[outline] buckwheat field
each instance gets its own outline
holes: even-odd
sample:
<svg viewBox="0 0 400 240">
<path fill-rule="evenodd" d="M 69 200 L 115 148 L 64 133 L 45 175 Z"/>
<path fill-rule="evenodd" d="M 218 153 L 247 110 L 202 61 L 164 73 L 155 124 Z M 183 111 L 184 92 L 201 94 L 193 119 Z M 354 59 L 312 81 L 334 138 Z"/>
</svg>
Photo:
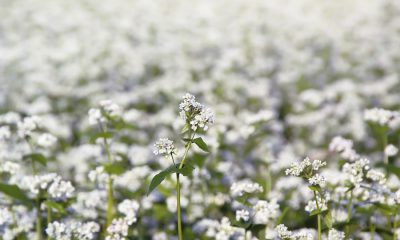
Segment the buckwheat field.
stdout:
<svg viewBox="0 0 400 240">
<path fill-rule="evenodd" d="M 400 234 L 400 15 L 400 0 L 281 0 L 86 0 L 66 1 L 44 0 L 0 0 L 0 240 L 313 240 L 400 240 Z"/>
</svg>

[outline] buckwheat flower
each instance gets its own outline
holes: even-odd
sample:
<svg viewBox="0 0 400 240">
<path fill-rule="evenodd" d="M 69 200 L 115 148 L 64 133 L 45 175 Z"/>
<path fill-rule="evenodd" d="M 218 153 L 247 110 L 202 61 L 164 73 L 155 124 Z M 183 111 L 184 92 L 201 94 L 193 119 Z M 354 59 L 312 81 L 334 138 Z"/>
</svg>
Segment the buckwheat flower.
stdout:
<svg viewBox="0 0 400 240">
<path fill-rule="evenodd" d="M 398 152 L 398 148 L 391 144 L 390 144 L 386 146 L 384 151 L 385 155 L 390 157 L 395 156 Z"/>
<path fill-rule="evenodd" d="M 88 173 L 88 177 L 91 182 L 96 182 L 99 184 L 105 184 L 108 182 L 109 178 L 109 174 L 106 173 L 103 166 L 99 166 L 92 170 Z"/>
<path fill-rule="evenodd" d="M 137 212 L 139 209 L 139 204 L 137 201 L 131 200 L 126 199 L 118 205 L 118 211 L 123 214 L 125 215 L 125 219 L 127 220 L 129 225 L 130 225 L 137 221 Z"/>
<path fill-rule="evenodd" d="M 11 137 L 11 133 L 10 128 L 9 126 L 1 126 L 0 129 L 0 141 L 3 141 L 9 139 Z"/>
<path fill-rule="evenodd" d="M 21 121 L 17 123 L 17 129 L 19 137 L 24 138 L 28 136 L 31 136 L 32 132 L 38 128 L 39 126 L 40 118 L 39 118 L 35 116 L 30 116 L 32 117 L 26 117 Z"/>
<path fill-rule="evenodd" d="M 332 209 L 331 213 L 333 222 L 336 223 L 342 223 L 347 221 L 348 217 L 348 215 L 347 210 L 340 208 L 334 208 L 336 209 Z"/>
<path fill-rule="evenodd" d="M 155 150 L 152 152 L 156 155 L 163 155 L 166 157 L 171 157 L 171 155 L 175 155 L 176 154 L 176 150 L 174 144 L 173 146 L 173 141 L 168 139 L 169 138 L 161 138 L 154 144 Z"/>
<path fill-rule="evenodd" d="M 254 223 L 259 224 L 266 224 L 270 222 L 270 221 L 278 218 L 280 214 L 279 206 L 276 199 L 274 199 L 270 201 L 270 202 L 262 200 L 257 201 L 257 202 L 252 208 L 254 216 L 253 218 Z"/>
<path fill-rule="evenodd" d="M 364 115 L 364 119 L 367 121 L 375 123 L 383 126 L 387 126 L 397 118 L 399 117 L 399 113 L 397 112 L 387 110 L 380 108 L 372 108 L 374 109 L 369 109 L 365 110 Z"/>
<path fill-rule="evenodd" d="M 127 237 L 130 223 L 129 225 L 129 221 L 123 218 L 117 218 L 119 219 L 114 219 L 111 224 L 107 229 L 107 233 L 109 234 L 106 238 L 106 240 L 121 240 L 126 238 L 124 237 Z"/>
<path fill-rule="evenodd" d="M 54 221 L 47 226 L 46 231 L 47 235 L 54 239 L 61 240 L 68 240 L 72 239 L 72 229 L 67 226 L 66 224 L 58 222 L 59 221 Z"/>
<path fill-rule="evenodd" d="M 362 182 L 364 175 L 364 173 L 370 169 L 369 164 L 369 160 L 364 158 L 358 160 L 353 163 L 346 163 L 344 164 L 342 169 L 345 174 L 347 174 L 347 177 L 350 182 L 357 186 Z"/>
<path fill-rule="evenodd" d="M 89 124 L 92 125 L 96 125 L 100 123 L 105 121 L 105 119 L 102 115 L 101 110 L 97 108 L 92 108 L 88 111 L 89 119 Z"/>
<path fill-rule="evenodd" d="M 296 162 L 292 163 L 290 168 L 286 169 L 285 173 L 286 175 L 299 176 L 309 178 L 312 176 L 314 171 L 318 171 L 321 167 L 326 165 L 326 162 L 319 160 L 315 160 L 311 161 L 307 156 L 303 161 L 300 162 Z"/>
<path fill-rule="evenodd" d="M 339 231 L 333 228 L 329 230 L 328 236 L 328 240 L 343 240 L 345 239 L 345 235 L 344 232 Z"/>
<path fill-rule="evenodd" d="M 381 184 L 383 184 L 387 181 L 386 180 L 385 174 L 377 170 L 373 169 L 372 169 L 367 172 L 366 177 L 371 180 L 377 182 Z"/>
<path fill-rule="evenodd" d="M 290 239 L 292 236 L 292 232 L 288 230 L 288 228 L 283 224 L 279 224 L 275 229 L 278 235 L 278 237 L 285 240 L 286 239 Z"/>
<path fill-rule="evenodd" d="M 98 239 L 96 238 L 100 230 L 100 227 L 98 223 L 94 222 L 86 222 L 88 223 L 79 224 L 75 229 L 75 235 L 77 239 L 86 240 L 87 240 Z"/>
<path fill-rule="evenodd" d="M 109 116 L 114 117 L 118 117 L 122 115 L 122 110 L 120 106 L 114 103 L 110 100 L 102 100 L 101 102 L 100 100 L 100 105 L 102 108 Z"/>
<path fill-rule="evenodd" d="M 12 175 L 14 175 L 20 170 L 21 166 L 17 163 L 16 163 L 9 161 L 5 161 L 4 163 L 0 164 L 0 172 L 8 173 Z"/>
<path fill-rule="evenodd" d="M 42 134 L 38 137 L 37 142 L 38 145 L 44 148 L 48 148 L 53 146 L 56 143 L 57 139 L 57 138 L 52 135 L 48 133 L 43 133 L 45 134 Z"/>
<path fill-rule="evenodd" d="M 310 200 L 307 204 L 305 208 L 305 212 L 306 211 L 310 213 L 316 210 L 318 210 L 317 205 L 315 200 Z M 327 206 L 326 202 L 325 200 L 320 198 L 321 197 L 317 197 L 318 201 L 318 206 L 321 211 L 324 211 L 328 209 Z"/>
<path fill-rule="evenodd" d="M 323 175 L 315 174 L 314 176 L 309 179 L 308 180 L 311 185 L 313 185 L 323 187 L 326 185 L 326 181 L 325 177 L 321 176 Z"/>
<path fill-rule="evenodd" d="M 354 161 L 358 159 L 360 157 L 357 153 L 353 148 L 353 141 L 348 139 L 346 139 L 340 136 L 335 136 L 332 140 L 329 145 L 329 149 L 331 152 L 335 152 L 340 153 L 340 156 L 346 160 Z"/>
<path fill-rule="evenodd" d="M 180 116 L 185 120 L 189 120 L 190 125 L 191 129 L 195 131 L 199 128 L 205 130 L 205 132 L 208 128 L 208 125 L 213 123 L 214 121 L 214 115 L 212 111 L 208 108 L 206 108 L 201 104 L 195 101 L 195 97 L 188 93 L 183 96 L 183 100 L 180 104 L 179 106 L 180 112 Z"/>
<path fill-rule="evenodd" d="M 247 179 L 237 182 L 233 183 L 230 189 L 230 192 L 233 197 L 243 196 L 244 193 L 250 193 L 248 194 L 262 192 L 263 190 L 263 189 L 258 183 L 254 183 Z"/>
<path fill-rule="evenodd" d="M 395 196 L 395 200 L 397 204 L 400 204 L 400 188 L 397 192 L 396 190 Z"/>
<path fill-rule="evenodd" d="M 0 209 L 0 226 L 11 224 L 13 223 L 13 217 L 12 213 L 8 208 L 4 207 L 3 207 L 1 208 Z"/>
<path fill-rule="evenodd" d="M 248 210 L 242 209 L 241 210 L 237 210 L 236 213 L 236 221 L 238 221 L 242 220 L 246 222 L 249 220 L 250 216 L 250 212 Z"/>
<path fill-rule="evenodd" d="M 313 233 L 308 229 L 300 229 L 300 230 L 296 232 L 292 235 L 291 239 L 296 240 L 313 240 L 315 239 Z"/>
<path fill-rule="evenodd" d="M 48 192 L 52 198 L 59 199 L 64 200 L 62 199 L 71 198 L 73 193 L 74 193 L 75 189 L 72 185 L 71 182 L 62 180 L 60 176 L 57 176 L 53 181 L 49 187 L 48 190 Z"/>
<path fill-rule="evenodd" d="M 203 129 L 204 131 L 208 130 L 208 125 L 214 123 L 214 115 L 210 108 L 209 110 L 208 108 L 206 109 L 202 109 L 200 113 L 194 116 L 193 120 L 190 121 L 191 129 L 195 131 L 199 128 Z"/>
</svg>

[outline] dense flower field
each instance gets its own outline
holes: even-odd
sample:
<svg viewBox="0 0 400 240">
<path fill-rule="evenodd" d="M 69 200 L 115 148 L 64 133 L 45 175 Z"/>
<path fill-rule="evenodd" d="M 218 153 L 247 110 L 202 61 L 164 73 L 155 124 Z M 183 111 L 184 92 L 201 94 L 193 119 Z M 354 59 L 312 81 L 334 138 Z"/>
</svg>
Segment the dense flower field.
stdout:
<svg viewBox="0 0 400 240">
<path fill-rule="evenodd" d="M 342 0 L 330 1 L 296 0 L 273 1 L 257 0 L 129 0 L 95 1 L 13 0 L 0 3 L 0 240 L 96 240 L 135 239 L 139 240 L 196 239 L 238 240 L 275 239 L 291 240 L 400 239 L 400 66 L 400 0 Z"/>
</svg>

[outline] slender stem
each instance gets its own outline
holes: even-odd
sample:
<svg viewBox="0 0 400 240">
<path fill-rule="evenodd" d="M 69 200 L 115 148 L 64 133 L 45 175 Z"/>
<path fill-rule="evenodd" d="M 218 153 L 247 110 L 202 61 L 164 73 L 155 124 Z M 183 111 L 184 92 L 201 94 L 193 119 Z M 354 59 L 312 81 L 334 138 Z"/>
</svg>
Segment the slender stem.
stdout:
<svg viewBox="0 0 400 240">
<path fill-rule="evenodd" d="M 108 180 L 107 189 L 107 203 L 106 226 L 108 226 L 111 224 L 114 217 L 114 206 L 113 187 L 113 180 L 111 175 L 110 175 Z M 105 137 L 103 138 L 104 148 L 107 156 L 107 160 L 111 165 L 113 161 L 112 160 L 108 142 L 106 138 Z M 106 132 L 101 123 L 100 121 L 99 124 L 99 125 L 101 132 L 105 133 Z"/>
<path fill-rule="evenodd" d="M 187 144 L 184 155 L 181 162 L 179 166 L 179 170 L 180 169 L 182 168 L 187 157 L 187 155 L 192 143 L 195 136 L 194 132 L 190 139 L 188 143 Z"/>
<path fill-rule="evenodd" d="M 347 204 L 347 220 L 346 233 L 345 238 L 348 239 L 349 239 L 350 232 L 350 228 L 349 224 L 351 219 L 351 209 L 353 198 L 353 192 L 351 189 L 350 193 L 350 197 Z"/>
<path fill-rule="evenodd" d="M 180 188 L 179 173 L 176 173 L 177 180 L 176 184 L 177 198 L 177 216 L 178 234 L 178 238 L 179 240 L 183 240 L 182 233 L 181 215 L 180 195 Z"/>
<path fill-rule="evenodd" d="M 49 225 L 52 221 L 52 217 L 51 208 L 49 207 L 47 207 L 47 226 L 49 226 Z M 46 238 L 49 240 L 51 240 L 51 237 L 49 236 Z"/>
<path fill-rule="evenodd" d="M 397 210 L 394 216 L 393 223 L 393 240 L 397 240 L 397 231 L 396 233 L 397 227 Z"/>
<path fill-rule="evenodd" d="M 318 240 L 321 240 L 321 218 L 320 213 L 317 214 L 318 232 Z M 314 195 L 314 197 L 316 204 L 318 212 L 320 211 L 320 208 L 318 202 L 316 191 L 313 191 Z"/>
<path fill-rule="evenodd" d="M 40 191 L 38 195 L 37 194 L 36 205 L 36 240 L 41 240 L 42 238 L 42 231 L 41 214 L 41 210 L 40 205 L 41 207 L 40 195 Z"/>
<path fill-rule="evenodd" d="M 388 156 L 385 152 L 386 147 L 388 143 L 388 141 L 386 131 L 385 132 L 383 136 L 383 147 L 384 161 L 385 165 L 388 165 L 389 161 Z"/>
<path fill-rule="evenodd" d="M 370 235 L 370 239 L 373 240 L 374 238 L 374 227 L 372 219 L 372 215 L 370 216 L 369 225 Z"/>
<path fill-rule="evenodd" d="M 183 240 L 182 233 L 181 213 L 180 194 L 181 196 L 180 189 L 180 182 L 179 173 L 176 173 L 177 180 L 176 184 L 177 200 L 177 214 L 178 240 Z M 188 153 L 195 135 L 195 133 L 189 133 L 190 139 L 186 146 L 185 152 L 181 162 L 180 163 L 178 168 L 180 169 L 183 168 L 185 160 L 186 160 Z M 172 154 L 171 156 L 174 163 L 175 163 L 173 156 Z"/>
<path fill-rule="evenodd" d="M 113 186 L 113 180 L 111 176 L 110 175 L 108 180 L 107 195 L 107 226 L 109 226 L 112 222 L 114 213 L 113 212 L 114 203 L 113 194 L 112 184 Z"/>
<path fill-rule="evenodd" d="M 40 189 L 38 195 L 37 193 L 36 202 L 36 240 L 41 240 L 42 238 L 42 232 L 41 213 L 41 207 L 40 209 L 41 202 L 40 198 L 41 196 L 41 192 Z M 26 137 L 25 139 L 30 149 L 31 153 L 35 152 L 34 151 L 34 149 L 33 145 L 30 140 L 29 137 Z M 31 160 L 31 164 L 32 170 L 33 175 L 35 176 L 37 175 L 37 171 L 34 160 Z"/>
</svg>

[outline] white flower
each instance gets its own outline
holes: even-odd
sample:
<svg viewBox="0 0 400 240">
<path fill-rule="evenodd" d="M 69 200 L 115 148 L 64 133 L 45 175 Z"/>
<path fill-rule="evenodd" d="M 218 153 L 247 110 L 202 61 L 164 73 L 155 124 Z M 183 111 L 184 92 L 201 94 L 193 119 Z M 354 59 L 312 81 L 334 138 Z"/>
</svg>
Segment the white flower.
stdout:
<svg viewBox="0 0 400 240">
<path fill-rule="evenodd" d="M 73 193 L 74 193 L 75 189 L 72 185 L 71 182 L 62 180 L 60 176 L 57 176 L 53 181 L 49 187 L 48 190 L 48 194 L 49 192 L 50 196 L 56 199 L 62 199 L 71 198 Z"/>
<path fill-rule="evenodd" d="M 242 209 L 241 210 L 237 210 L 236 213 L 236 221 L 241 221 L 239 220 L 243 219 L 243 221 L 247 222 L 249 220 L 250 216 L 250 212 L 248 210 Z"/>
<path fill-rule="evenodd" d="M 92 108 L 88 111 L 89 119 L 89 124 L 91 125 L 95 125 L 97 124 L 105 121 L 105 119 L 102 115 L 101 110 L 97 108 Z"/>
<path fill-rule="evenodd" d="M 315 175 L 309 179 L 309 183 L 312 185 L 321 186 L 319 187 L 324 187 L 326 185 L 326 181 L 325 177 L 324 177 L 321 175 L 317 174 Z"/>
<path fill-rule="evenodd" d="M 387 156 L 391 157 L 396 155 L 398 152 L 398 148 L 391 144 L 390 144 L 386 146 L 384 151 L 386 156 Z"/>
<path fill-rule="evenodd" d="M 128 235 L 128 231 L 129 227 L 130 226 L 129 221 L 124 218 L 117 218 L 119 219 L 114 219 L 111 224 L 107 229 L 107 233 L 109 234 L 106 238 L 106 240 L 116 240 L 123 239 Z"/>
<path fill-rule="evenodd" d="M 296 162 L 292 163 L 290 168 L 288 169 L 286 169 L 285 174 L 288 175 L 297 176 L 301 176 L 305 171 L 306 170 L 310 168 L 314 171 L 320 170 L 319 169 L 319 168 L 326 165 L 326 162 L 319 160 L 315 160 L 311 161 L 307 156 L 303 161 L 299 162 Z"/>
<path fill-rule="evenodd" d="M 44 148 L 48 148 L 52 146 L 56 143 L 57 139 L 57 138 L 52 135 L 48 133 L 43 133 L 45 134 L 41 134 L 38 139 L 37 142 L 38 145 Z"/>
<path fill-rule="evenodd" d="M 21 121 L 17 123 L 18 133 L 18 135 L 22 138 L 24 138 L 28 136 L 31 136 L 32 132 L 38 128 L 39 126 L 40 118 L 35 116 L 30 116 L 32 117 L 26 117 Z"/>
<path fill-rule="evenodd" d="M 10 127 L 8 126 L 1 126 L 0 129 L 0 140 L 6 140 L 10 138 L 11 134 Z"/>
<path fill-rule="evenodd" d="M 244 193 L 253 193 L 262 192 L 263 190 L 263 189 L 258 183 L 254 183 L 247 179 L 237 182 L 233 183 L 230 189 L 230 192 L 233 197 L 243 196 Z"/>
<path fill-rule="evenodd" d="M 252 208 L 254 216 L 254 223 L 259 224 L 266 224 L 275 219 L 279 217 L 280 213 L 279 209 L 279 205 L 277 203 L 276 199 L 274 199 L 270 201 L 270 202 L 262 200 L 257 201 L 257 202 Z"/>
<path fill-rule="evenodd" d="M 110 116 L 113 117 L 120 117 L 122 114 L 122 110 L 120 106 L 114 103 L 110 100 L 102 100 L 101 102 L 100 100 L 100 105 L 105 112 Z"/>
<path fill-rule="evenodd" d="M 385 174 L 377 170 L 373 169 L 372 169 L 367 172 L 366 177 L 372 180 L 373 181 L 381 183 L 379 184 L 383 184 L 387 181 L 386 180 Z"/>
<path fill-rule="evenodd" d="M 200 128 L 206 131 L 208 129 L 208 125 L 213 123 L 214 121 L 214 115 L 212 111 L 208 108 L 206 108 L 201 104 L 195 101 L 195 97 L 188 93 L 183 96 L 183 100 L 180 104 L 179 106 L 180 112 L 181 117 L 185 120 L 190 120 L 190 125 L 192 130 L 195 131 L 199 128 Z"/>
<path fill-rule="evenodd" d="M 284 239 L 290 239 L 292 236 L 292 232 L 288 230 L 288 228 L 283 224 L 278 224 L 280 225 L 276 226 L 275 230 L 276 230 L 279 237 L 279 238 Z"/>
<path fill-rule="evenodd" d="M 329 230 L 328 236 L 328 240 L 343 240 L 345 239 L 345 235 L 344 232 L 342 232 L 332 228 L 332 229 Z"/>
<path fill-rule="evenodd" d="M 168 139 L 169 138 L 160 138 L 154 145 L 155 149 L 153 153 L 156 155 L 163 155 L 167 157 L 171 157 L 171 155 L 175 155 L 176 154 L 176 150 L 174 144 L 173 146 L 173 141 Z"/>
<path fill-rule="evenodd" d="M 129 225 L 130 225 L 137 221 L 136 215 L 139 208 L 139 204 L 137 201 L 131 200 L 126 199 L 118 205 L 118 211 L 123 214 L 125 215 L 125 219 L 128 221 Z"/>
<path fill-rule="evenodd" d="M 371 122 L 376 123 L 383 126 L 387 126 L 388 125 L 399 117 L 399 113 L 397 112 L 387 110 L 380 108 L 372 108 L 374 109 L 369 109 L 365 110 L 364 115 L 364 119 Z"/>
</svg>

